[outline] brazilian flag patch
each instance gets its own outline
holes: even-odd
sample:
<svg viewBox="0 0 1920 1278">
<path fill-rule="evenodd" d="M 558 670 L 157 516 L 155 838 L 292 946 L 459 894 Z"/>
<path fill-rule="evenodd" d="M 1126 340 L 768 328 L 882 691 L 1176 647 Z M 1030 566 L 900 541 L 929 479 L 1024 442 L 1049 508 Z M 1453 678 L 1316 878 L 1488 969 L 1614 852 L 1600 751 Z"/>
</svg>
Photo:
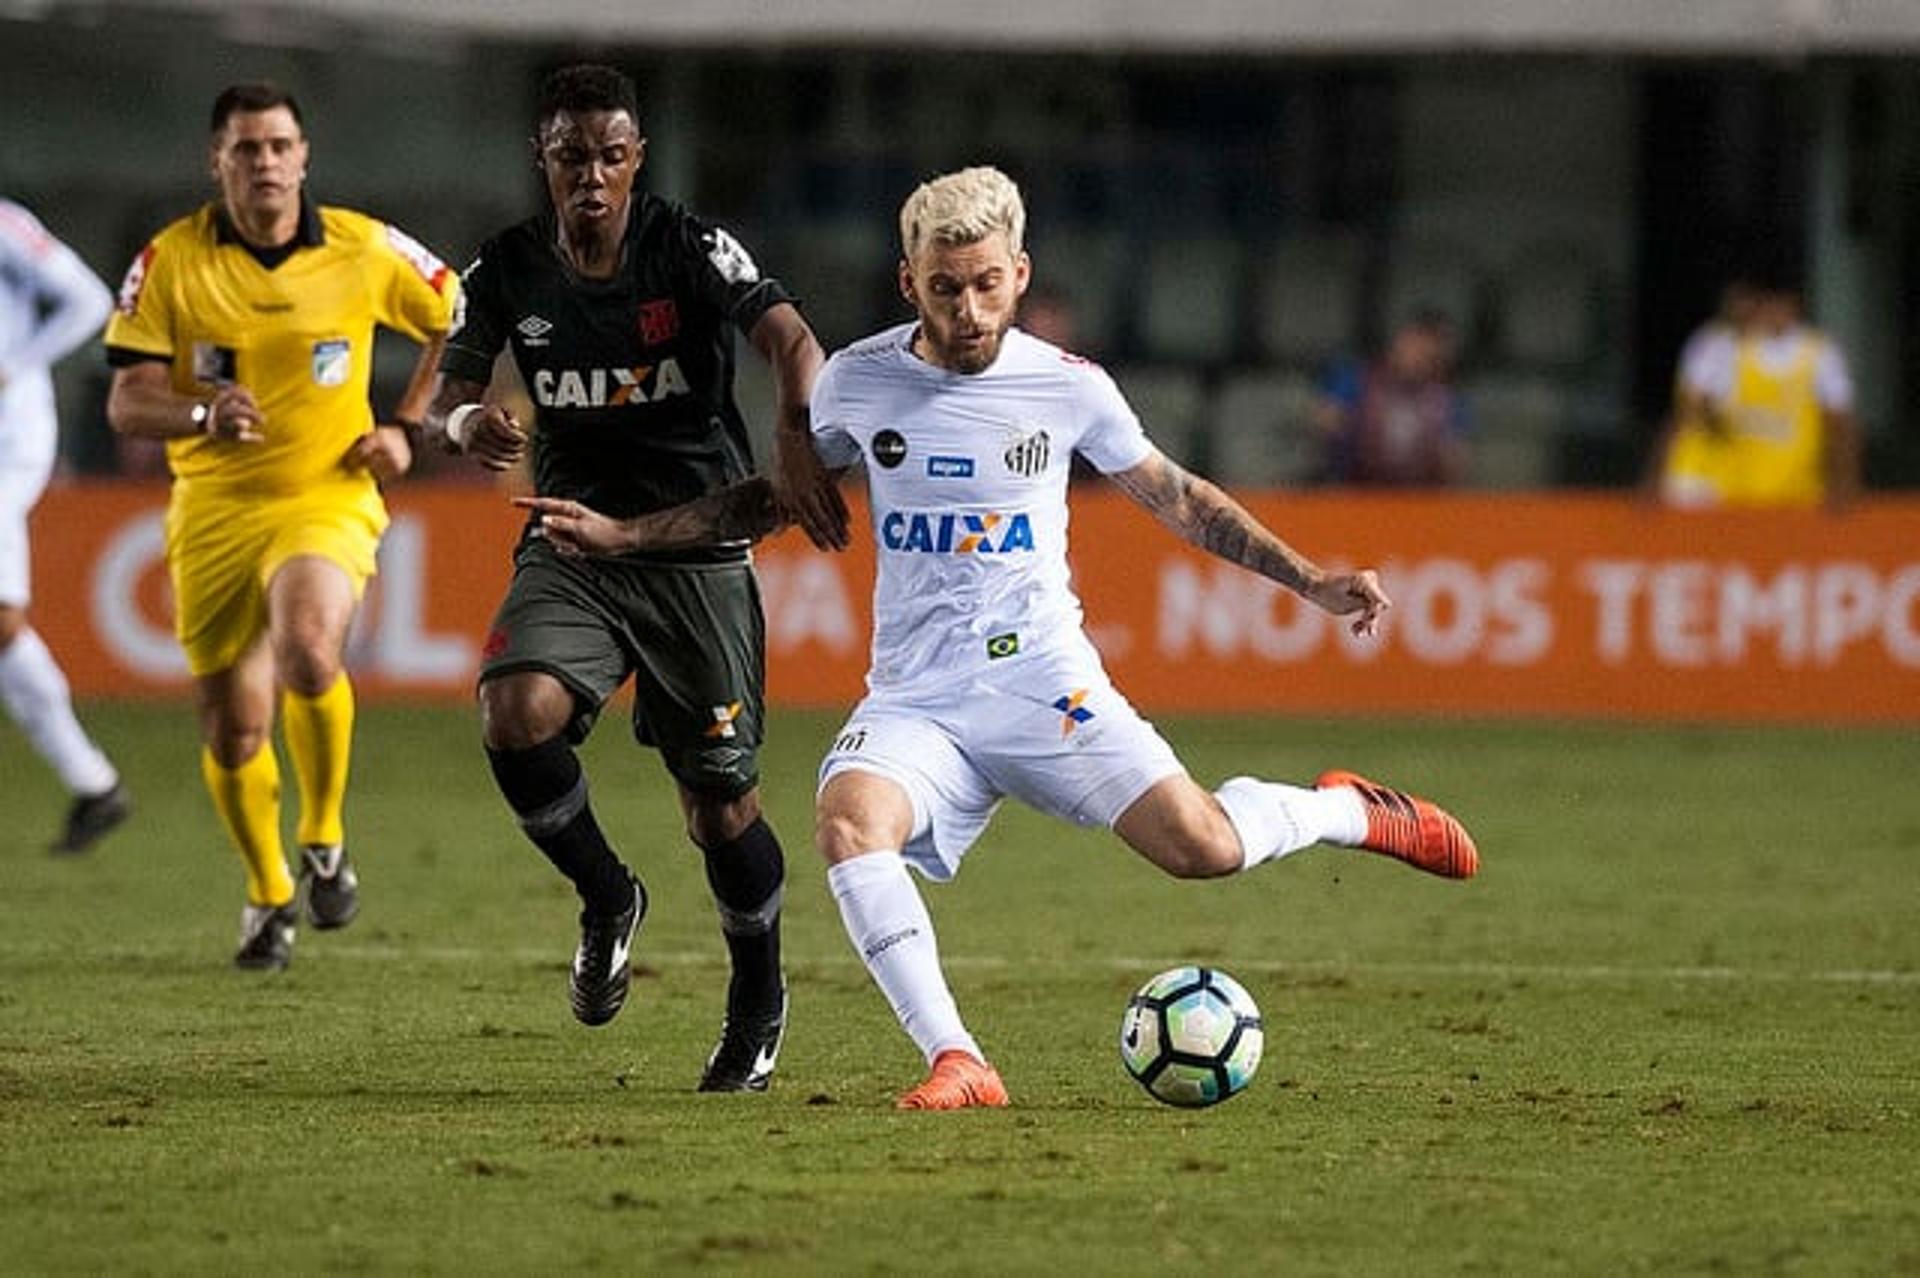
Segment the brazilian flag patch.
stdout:
<svg viewBox="0 0 1920 1278">
<path fill-rule="evenodd" d="M 989 637 L 986 641 L 986 649 L 989 660 L 1009 657 L 1018 653 L 1020 647 L 1018 634 L 1010 632 Z"/>
</svg>

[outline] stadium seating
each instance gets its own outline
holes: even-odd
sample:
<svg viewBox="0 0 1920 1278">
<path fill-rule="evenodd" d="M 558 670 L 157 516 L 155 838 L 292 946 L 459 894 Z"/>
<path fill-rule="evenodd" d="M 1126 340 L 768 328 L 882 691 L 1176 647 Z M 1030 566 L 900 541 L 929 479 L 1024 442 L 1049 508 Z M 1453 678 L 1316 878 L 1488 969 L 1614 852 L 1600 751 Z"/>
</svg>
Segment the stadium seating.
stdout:
<svg viewBox="0 0 1920 1278">
<path fill-rule="evenodd" d="M 1240 240 L 1224 236 L 1155 239 L 1148 253 L 1139 332 L 1145 355 L 1150 359 L 1211 365 L 1232 361 L 1238 345 L 1244 257 Z"/>
<path fill-rule="evenodd" d="M 1566 392 L 1556 381 L 1543 375 L 1518 373 L 1487 373 L 1476 378 L 1465 387 L 1474 426 L 1469 474 L 1473 487 L 1516 490 L 1554 482 L 1554 463 L 1568 411 Z"/>
<path fill-rule="evenodd" d="M 1230 486 L 1254 487 L 1296 484 L 1309 481 L 1321 460 L 1310 417 L 1316 391 L 1312 379 L 1299 372 L 1261 369 L 1234 374 L 1221 385 L 1207 414 L 1209 475 L 1218 482 Z"/>
<path fill-rule="evenodd" d="M 1260 255 L 1255 267 L 1256 281 L 1252 325 L 1258 354 L 1265 360 L 1281 363 L 1319 363 L 1355 345 L 1360 321 L 1365 245 L 1355 233 L 1329 231 L 1284 239 Z"/>
<path fill-rule="evenodd" d="M 1193 369 L 1172 364 L 1113 370 L 1117 382 L 1138 415 L 1146 431 L 1161 451 L 1182 465 L 1192 468 L 1201 464 L 1203 437 L 1201 427 L 1206 398 L 1201 378 Z"/>
</svg>

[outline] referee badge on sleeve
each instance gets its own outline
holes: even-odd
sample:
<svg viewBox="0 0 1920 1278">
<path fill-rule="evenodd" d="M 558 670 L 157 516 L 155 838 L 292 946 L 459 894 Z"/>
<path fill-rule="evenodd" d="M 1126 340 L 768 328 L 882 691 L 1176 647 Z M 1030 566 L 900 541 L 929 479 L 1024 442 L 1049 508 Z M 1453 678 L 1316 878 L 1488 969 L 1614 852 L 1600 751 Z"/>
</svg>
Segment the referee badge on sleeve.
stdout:
<svg viewBox="0 0 1920 1278">
<path fill-rule="evenodd" d="M 347 383 L 351 374 L 351 342 L 347 339 L 330 339 L 315 342 L 312 349 L 312 377 L 316 385 L 326 387 L 339 386 Z"/>
</svg>

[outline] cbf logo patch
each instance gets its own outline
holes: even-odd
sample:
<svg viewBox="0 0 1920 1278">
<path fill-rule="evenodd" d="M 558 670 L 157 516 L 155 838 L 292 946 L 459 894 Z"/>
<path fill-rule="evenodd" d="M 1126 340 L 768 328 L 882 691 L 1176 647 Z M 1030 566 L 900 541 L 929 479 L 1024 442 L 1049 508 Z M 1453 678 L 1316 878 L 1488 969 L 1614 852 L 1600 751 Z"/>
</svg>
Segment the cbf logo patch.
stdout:
<svg viewBox="0 0 1920 1278">
<path fill-rule="evenodd" d="M 315 342 L 312 349 L 312 378 L 315 386 L 332 387 L 346 384 L 350 378 L 352 366 L 350 341 L 346 339 L 330 339 Z"/>
<path fill-rule="evenodd" d="M 1042 473 L 1047 469 L 1050 458 L 1050 438 L 1046 431 L 1040 430 L 1016 442 L 1003 455 L 1006 466 L 1011 473 L 1024 477 L 1031 477 Z"/>
<path fill-rule="evenodd" d="M 1089 689 L 1081 688 L 1052 702 L 1052 707 L 1062 714 L 1061 735 L 1063 739 L 1071 736 L 1077 728 L 1096 717 L 1083 704 L 1089 694 Z"/>
</svg>

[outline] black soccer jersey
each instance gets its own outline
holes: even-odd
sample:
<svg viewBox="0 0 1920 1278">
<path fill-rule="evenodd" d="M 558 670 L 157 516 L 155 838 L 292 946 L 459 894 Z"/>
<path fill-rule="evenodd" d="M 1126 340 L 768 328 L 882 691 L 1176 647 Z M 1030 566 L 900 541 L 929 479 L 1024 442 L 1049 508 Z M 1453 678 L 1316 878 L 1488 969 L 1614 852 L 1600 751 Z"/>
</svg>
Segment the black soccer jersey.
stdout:
<svg viewBox="0 0 1920 1278">
<path fill-rule="evenodd" d="M 666 508 L 738 481 L 754 470 L 747 433 L 733 396 L 734 327 L 746 333 L 773 304 L 793 299 L 778 281 L 762 274 L 744 248 L 728 232 L 661 198 L 636 192 L 620 269 L 612 280 L 591 280 L 577 275 L 560 254 L 552 212 L 526 220 L 487 241 L 465 274 L 465 314 L 448 339 L 440 368 L 453 377 L 486 384 L 501 346 L 510 342 L 515 362 L 539 413 L 532 443 L 533 476 L 539 494 L 578 500 L 616 518 Z"/>
</svg>

